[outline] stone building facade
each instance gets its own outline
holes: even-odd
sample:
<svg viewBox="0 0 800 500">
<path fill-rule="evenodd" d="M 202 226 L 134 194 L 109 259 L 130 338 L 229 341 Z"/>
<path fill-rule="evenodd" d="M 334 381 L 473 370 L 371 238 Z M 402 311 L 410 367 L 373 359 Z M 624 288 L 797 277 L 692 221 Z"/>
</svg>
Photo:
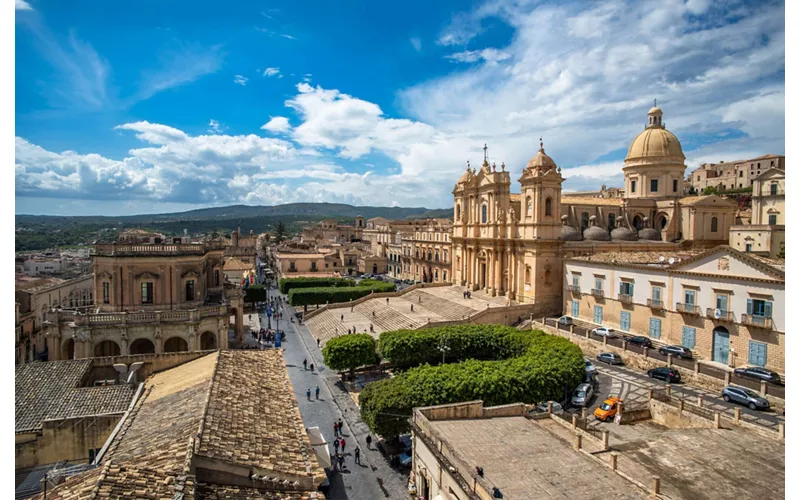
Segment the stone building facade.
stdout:
<svg viewBox="0 0 800 500">
<path fill-rule="evenodd" d="M 731 226 L 729 240 L 732 247 L 740 251 L 749 252 L 764 256 L 775 257 L 784 251 L 785 243 L 785 225 L 786 221 L 785 192 L 786 187 L 784 170 L 776 168 L 767 171 L 756 177 L 753 182 L 751 220 L 749 224 L 738 224 Z"/>
<path fill-rule="evenodd" d="M 690 173 L 689 180 L 692 187 L 698 194 L 708 187 L 713 187 L 720 191 L 749 188 L 757 177 L 768 170 L 773 168 L 785 170 L 785 156 L 769 154 L 755 158 L 726 162 L 722 161 L 718 163 L 704 163 Z"/>
<path fill-rule="evenodd" d="M 426 224 L 419 226 L 411 236 L 403 238 L 403 242 L 408 242 L 408 262 L 403 264 L 403 272 L 412 280 L 427 283 L 444 283 L 452 281 L 452 223 L 447 219 L 429 219 Z"/>
<path fill-rule="evenodd" d="M 45 325 L 46 338 L 51 360 L 120 355 L 186 351 L 227 348 L 229 324 L 232 316 L 235 330 L 240 339 L 243 333 L 243 296 L 240 287 L 225 283 L 223 269 L 225 244 L 220 240 L 198 243 L 105 243 L 96 245 L 93 266 L 95 309 L 88 313 L 55 310 L 47 313 Z"/>
<path fill-rule="evenodd" d="M 766 367 L 781 372 L 785 372 L 785 273 L 781 263 L 739 252 L 727 246 L 722 246 L 703 252 L 610 252 L 564 259 L 565 289 L 563 314 L 599 325 L 612 327 L 622 332 L 650 337 L 654 344 L 677 344 L 692 349 L 696 357 L 734 366 L 750 365 Z"/>
</svg>

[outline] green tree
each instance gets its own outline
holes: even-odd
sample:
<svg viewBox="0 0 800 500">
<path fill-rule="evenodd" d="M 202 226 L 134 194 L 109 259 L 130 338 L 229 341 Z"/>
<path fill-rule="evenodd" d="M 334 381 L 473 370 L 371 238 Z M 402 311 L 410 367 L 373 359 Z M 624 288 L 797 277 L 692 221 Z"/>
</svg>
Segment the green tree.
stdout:
<svg viewBox="0 0 800 500">
<path fill-rule="evenodd" d="M 718 194 L 719 191 L 717 187 L 713 186 L 709 186 L 705 188 L 704 188 L 702 192 L 703 196 L 704 195 Z"/>
<path fill-rule="evenodd" d="M 322 351 L 324 363 L 329 368 L 338 371 L 348 370 L 352 378 L 355 369 L 361 366 L 372 365 L 378 363 L 379 359 L 376 353 L 376 342 L 374 338 L 367 334 L 353 334 L 334 338 L 327 342 Z"/>
<path fill-rule="evenodd" d="M 287 234 L 287 230 L 285 225 L 282 221 L 278 221 L 275 231 L 275 239 L 277 243 L 279 243 L 286 239 Z"/>
<path fill-rule="evenodd" d="M 263 285 L 255 284 L 249 286 L 246 291 L 244 298 L 245 302 L 262 302 L 266 301 L 266 289 Z"/>
</svg>

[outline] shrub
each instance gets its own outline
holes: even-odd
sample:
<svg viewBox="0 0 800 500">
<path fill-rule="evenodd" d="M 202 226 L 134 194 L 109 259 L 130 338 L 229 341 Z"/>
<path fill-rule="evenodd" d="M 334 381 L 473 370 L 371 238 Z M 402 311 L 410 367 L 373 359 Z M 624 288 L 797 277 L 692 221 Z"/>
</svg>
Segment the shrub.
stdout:
<svg viewBox="0 0 800 500">
<path fill-rule="evenodd" d="M 262 302 L 266 301 L 266 288 L 262 285 L 255 284 L 249 286 L 246 291 L 244 299 L 245 302 Z"/>
<path fill-rule="evenodd" d="M 352 376 L 353 370 L 359 367 L 378 363 L 380 360 L 376 352 L 376 343 L 374 338 L 367 334 L 353 334 L 334 338 L 327 342 L 322 351 L 324 362 L 327 367 L 334 370 L 339 371 L 349 370 Z"/>
<path fill-rule="evenodd" d="M 394 291 L 395 287 L 394 283 L 376 282 L 378 283 L 366 286 L 321 287 L 315 288 L 297 288 L 289 290 L 289 303 L 293 306 L 298 306 L 331 303 L 339 303 L 357 299 L 369 295 L 373 292 L 387 292 Z"/>
<path fill-rule="evenodd" d="M 327 287 L 332 287 L 336 286 L 340 287 L 347 286 L 347 287 L 354 286 L 355 282 L 349 279 L 341 278 L 319 277 L 320 278 L 310 277 L 304 277 L 302 278 L 281 278 L 279 281 L 279 289 L 281 293 L 288 294 L 291 289 L 296 288 Z"/>
<path fill-rule="evenodd" d="M 456 363 L 433 366 L 427 364 L 413 368 L 391 379 L 368 385 L 359 397 L 363 419 L 374 433 L 385 436 L 392 436 L 409 431 L 411 408 L 481 399 L 489 406 L 518 402 L 533 403 L 544 400 L 562 400 L 585 376 L 585 367 L 581 349 L 566 339 L 548 335 L 541 331 L 521 332 L 509 327 L 486 325 L 464 325 L 426 330 L 408 331 L 381 335 L 380 346 L 405 362 L 410 362 L 415 357 L 409 350 L 411 345 L 427 349 L 432 345 L 430 339 L 448 338 L 475 341 L 472 346 L 462 350 L 462 355 L 476 352 L 486 355 L 493 353 L 506 359 L 495 361 L 483 361 L 471 359 Z M 411 338 L 407 343 L 397 338 L 405 335 Z M 493 335 L 496 345 L 491 345 L 488 340 Z M 427 354 L 421 352 L 417 359 L 424 359 Z M 434 355 L 442 356 L 435 347 Z"/>
</svg>

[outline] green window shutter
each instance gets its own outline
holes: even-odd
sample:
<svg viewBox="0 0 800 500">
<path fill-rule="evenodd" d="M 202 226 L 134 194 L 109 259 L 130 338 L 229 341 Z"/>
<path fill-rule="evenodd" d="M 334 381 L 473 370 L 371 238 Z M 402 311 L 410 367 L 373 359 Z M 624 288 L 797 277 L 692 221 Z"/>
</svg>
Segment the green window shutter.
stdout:
<svg viewBox="0 0 800 500">
<path fill-rule="evenodd" d="M 772 318 L 772 302 L 765 301 L 764 308 L 764 316 L 768 318 Z"/>
<path fill-rule="evenodd" d="M 747 314 L 752 316 L 754 308 L 753 307 L 753 300 L 751 299 L 747 299 Z"/>
</svg>

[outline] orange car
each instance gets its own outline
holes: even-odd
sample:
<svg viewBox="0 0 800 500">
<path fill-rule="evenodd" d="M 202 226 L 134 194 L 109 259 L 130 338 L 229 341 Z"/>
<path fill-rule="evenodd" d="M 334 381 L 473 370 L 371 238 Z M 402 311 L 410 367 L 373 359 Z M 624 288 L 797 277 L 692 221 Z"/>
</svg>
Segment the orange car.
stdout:
<svg viewBox="0 0 800 500">
<path fill-rule="evenodd" d="M 598 420 L 603 421 L 609 421 L 613 420 L 617 413 L 619 403 L 622 403 L 622 400 L 616 397 L 611 397 L 607 399 L 595 410 L 594 415 Z"/>
</svg>

